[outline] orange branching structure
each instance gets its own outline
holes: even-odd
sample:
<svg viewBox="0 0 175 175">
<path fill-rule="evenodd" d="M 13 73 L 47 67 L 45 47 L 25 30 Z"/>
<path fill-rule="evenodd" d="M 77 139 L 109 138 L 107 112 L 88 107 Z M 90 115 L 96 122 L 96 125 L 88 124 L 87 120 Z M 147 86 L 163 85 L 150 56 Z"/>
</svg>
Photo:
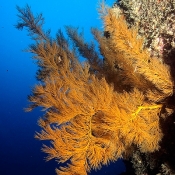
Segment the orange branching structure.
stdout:
<svg viewBox="0 0 175 175">
<path fill-rule="evenodd" d="M 29 98 L 31 105 L 26 109 L 29 111 L 38 106 L 42 107 L 46 114 L 38 122 L 43 131 L 36 133 L 36 138 L 40 140 L 51 140 L 52 147 L 44 145 L 42 149 L 48 155 L 47 160 L 54 159 L 62 163 L 69 161 L 72 162 L 66 166 L 56 170 L 57 174 L 62 175 L 85 175 L 89 170 L 99 168 L 103 165 L 116 160 L 125 154 L 129 154 L 131 147 L 136 146 L 143 152 L 152 152 L 159 149 L 159 143 L 162 138 L 162 133 L 159 124 L 159 119 L 162 113 L 162 109 L 165 105 L 164 100 L 173 94 L 173 84 L 168 66 L 156 58 L 151 58 L 148 50 L 143 47 L 143 38 L 138 37 L 137 30 L 133 28 L 129 29 L 122 15 L 117 16 L 112 9 L 107 9 L 107 13 L 102 15 L 104 22 L 105 30 L 109 32 L 109 37 L 102 36 L 100 32 L 95 29 L 92 32 L 99 43 L 100 51 L 104 59 L 104 63 L 100 60 L 99 56 L 95 51 L 93 45 L 87 45 L 74 29 L 68 27 L 67 32 L 69 36 L 74 42 L 80 53 L 87 58 L 87 63 L 79 63 L 75 51 L 70 49 L 68 41 L 64 37 L 60 31 L 55 40 L 49 38 L 47 33 L 43 32 L 41 26 L 38 22 L 43 20 L 42 16 L 34 17 L 27 5 L 26 9 L 17 8 L 23 18 L 19 17 L 25 21 L 18 23 L 17 28 L 29 27 L 36 44 L 30 47 L 30 51 L 35 54 L 34 58 L 37 59 L 40 69 L 38 72 L 38 78 L 42 82 L 33 89 L 33 93 Z"/>
</svg>

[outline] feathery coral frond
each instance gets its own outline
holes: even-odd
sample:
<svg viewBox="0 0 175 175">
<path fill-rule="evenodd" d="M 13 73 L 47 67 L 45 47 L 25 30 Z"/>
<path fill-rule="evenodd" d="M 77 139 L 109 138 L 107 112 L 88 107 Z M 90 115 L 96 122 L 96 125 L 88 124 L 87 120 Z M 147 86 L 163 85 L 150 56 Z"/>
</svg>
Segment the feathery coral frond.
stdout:
<svg viewBox="0 0 175 175">
<path fill-rule="evenodd" d="M 105 30 L 110 32 L 110 39 L 109 47 L 113 49 L 112 50 L 120 52 L 123 56 L 124 63 L 124 66 L 128 64 L 133 67 L 134 70 L 131 76 L 137 73 L 138 73 L 143 76 L 147 80 L 154 84 L 156 88 L 157 88 L 167 96 L 172 95 L 173 85 L 171 77 L 169 72 L 169 68 L 159 60 L 155 58 L 150 57 L 148 50 L 144 49 L 143 46 L 143 39 L 140 38 L 137 33 L 137 30 L 132 28 L 133 29 L 128 29 L 128 27 L 125 21 L 123 16 L 121 14 L 118 18 L 116 14 L 115 14 L 113 10 L 109 9 L 109 13 L 104 18 Z M 126 70 L 124 71 L 128 71 L 130 70 Z M 156 68 L 159 67 L 159 69 Z"/>
<path fill-rule="evenodd" d="M 144 39 L 139 36 L 137 28 L 128 28 L 124 15 L 115 13 L 113 9 L 107 9 L 102 3 L 101 16 L 104 21 L 106 36 L 104 36 L 97 30 L 93 28 L 92 33 L 99 44 L 100 52 L 105 61 L 100 60 L 93 44 L 86 44 L 74 28 L 67 28 L 67 32 L 82 56 L 86 57 L 89 63 L 80 63 L 76 55 L 75 51 L 70 49 L 69 43 L 60 31 L 58 32 L 55 40 L 49 39 L 44 37 L 39 40 L 35 37 L 36 44 L 31 46 L 29 51 L 35 54 L 35 58 L 40 69 L 38 73 L 38 78 L 43 82 L 33 88 L 33 93 L 29 98 L 31 105 L 26 109 L 29 111 L 36 107 L 40 106 L 45 111 L 45 115 L 40 119 L 38 123 L 42 129 L 42 132 L 37 132 L 35 137 L 40 140 L 50 140 L 51 146 L 44 145 L 42 151 L 48 154 L 46 160 L 56 159 L 60 163 L 70 162 L 67 166 L 56 170 L 56 174 L 63 175 L 73 174 L 76 175 L 82 174 L 84 175 L 92 169 L 99 169 L 103 165 L 116 160 L 126 154 L 128 154 L 128 150 L 134 145 L 142 152 L 153 152 L 159 149 L 159 143 L 162 138 L 162 132 L 160 128 L 159 123 L 162 108 L 164 107 L 163 103 L 167 97 L 171 96 L 173 92 L 173 84 L 168 67 L 158 59 L 151 57 L 149 51 L 143 47 Z M 32 33 L 40 37 L 45 34 L 42 30 L 42 25 L 38 26 L 40 17 L 35 18 L 28 7 L 25 9 L 17 8 L 20 14 L 19 18 L 23 20 L 23 23 L 19 23 L 17 28 L 28 27 Z"/>
</svg>

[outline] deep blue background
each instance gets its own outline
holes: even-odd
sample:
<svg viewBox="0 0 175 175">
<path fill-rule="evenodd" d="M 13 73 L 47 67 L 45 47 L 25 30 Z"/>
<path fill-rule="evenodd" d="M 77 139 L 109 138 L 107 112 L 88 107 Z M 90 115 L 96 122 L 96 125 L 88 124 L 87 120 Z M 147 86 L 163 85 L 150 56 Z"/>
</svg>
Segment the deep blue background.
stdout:
<svg viewBox="0 0 175 175">
<path fill-rule="evenodd" d="M 52 37 L 60 27 L 64 32 L 64 25 L 71 25 L 84 30 L 85 38 L 89 41 L 93 38 L 90 33 L 90 27 L 97 27 L 101 30 L 103 30 L 102 25 L 97 12 L 97 8 L 98 0 L 34 0 L 1 0 L 0 7 L 0 175 L 54 175 L 57 164 L 54 160 L 46 163 L 43 159 L 47 155 L 40 151 L 43 142 L 34 139 L 35 131 L 39 131 L 40 129 L 37 125 L 37 120 L 43 114 L 37 109 L 30 113 L 25 113 L 23 109 L 28 104 L 27 97 L 31 92 L 31 88 L 37 83 L 35 76 L 37 68 L 34 62 L 31 58 L 31 54 L 21 51 L 28 48 L 28 45 L 32 43 L 25 30 L 19 31 L 14 28 L 14 25 L 17 21 L 17 11 L 15 7 L 17 5 L 23 8 L 26 4 L 30 5 L 34 13 L 42 13 L 45 18 L 45 29 L 51 29 Z M 116 175 L 124 169 L 124 165 L 119 160 L 119 163 L 112 164 L 108 168 L 104 167 L 101 171 L 91 174 L 101 174 Z M 113 0 L 106 0 L 107 5 L 112 5 Z"/>
</svg>

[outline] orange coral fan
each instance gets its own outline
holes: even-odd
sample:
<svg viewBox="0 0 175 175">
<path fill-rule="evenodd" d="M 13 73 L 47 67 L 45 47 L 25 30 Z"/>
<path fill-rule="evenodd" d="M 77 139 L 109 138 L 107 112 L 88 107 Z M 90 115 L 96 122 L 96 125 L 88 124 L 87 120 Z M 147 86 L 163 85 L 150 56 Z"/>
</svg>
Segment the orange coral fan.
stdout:
<svg viewBox="0 0 175 175">
<path fill-rule="evenodd" d="M 51 146 L 44 145 L 42 150 L 48 154 L 47 161 L 54 158 L 59 162 L 63 163 L 69 160 L 71 163 L 67 167 L 56 170 L 57 174 L 65 175 L 70 174 L 84 174 L 88 171 L 99 168 L 103 165 L 116 160 L 124 154 L 134 144 L 143 152 L 152 152 L 158 149 L 162 134 L 159 125 L 159 118 L 163 104 L 159 103 L 172 94 L 173 85 L 168 67 L 164 64 L 155 58 L 151 58 L 148 51 L 142 48 L 144 39 L 138 38 L 136 29 L 128 29 L 127 25 L 122 16 L 118 16 L 111 10 L 107 10 L 108 12 L 103 16 L 105 28 L 111 36 L 107 39 L 101 36 L 98 32 L 94 30 L 94 34 L 99 42 L 102 55 L 106 58 L 103 66 L 98 70 L 102 75 L 98 76 L 95 71 L 89 69 L 98 67 L 96 56 L 91 60 L 90 64 L 86 63 L 84 65 L 78 62 L 74 52 L 70 49 L 68 43 L 60 32 L 57 36 L 57 40 L 53 40 L 46 38 L 47 34 L 41 39 L 35 39 L 38 43 L 31 47 L 31 51 L 35 56 L 41 69 L 39 73 L 42 83 L 34 88 L 33 93 L 29 98 L 32 103 L 27 110 L 29 111 L 38 106 L 42 107 L 46 112 L 44 116 L 39 120 L 39 124 L 43 130 L 36 133 L 36 138 L 42 140 L 51 140 Z M 24 20 L 26 15 L 31 14 L 30 9 L 27 9 L 27 14 L 23 13 L 24 26 L 30 27 L 30 23 L 37 25 L 34 18 Z M 83 41 L 72 36 L 77 43 L 78 48 L 89 49 L 83 45 Z M 40 31 L 31 29 L 36 34 L 42 36 L 44 32 Z M 124 86 L 132 83 L 127 92 Z M 123 68 L 119 71 L 115 68 L 117 64 Z M 114 88 L 120 85 L 120 90 Z M 116 77 L 120 75 L 123 79 Z M 24 11 L 18 9 L 20 13 Z M 86 52 L 88 59 L 90 59 Z"/>
</svg>

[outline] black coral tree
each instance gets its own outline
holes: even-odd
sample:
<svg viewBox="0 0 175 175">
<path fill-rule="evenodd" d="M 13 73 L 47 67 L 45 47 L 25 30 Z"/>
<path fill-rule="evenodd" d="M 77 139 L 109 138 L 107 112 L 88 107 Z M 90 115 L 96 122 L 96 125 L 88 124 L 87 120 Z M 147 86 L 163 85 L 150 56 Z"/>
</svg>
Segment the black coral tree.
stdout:
<svg viewBox="0 0 175 175">
<path fill-rule="evenodd" d="M 38 122 L 42 129 L 40 133 L 37 132 L 35 137 L 40 140 L 50 140 L 52 146 L 44 145 L 42 149 L 48 155 L 46 160 L 55 159 L 59 162 L 63 163 L 69 160 L 72 162 L 65 167 L 56 168 L 56 173 L 60 175 L 77 174 L 86 174 L 92 169 L 97 169 L 111 161 L 115 161 L 119 158 L 125 155 L 131 154 L 131 149 L 135 146 L 142 152 L 153 152 L 159 149 L 159 143 L 163 135 L 159 124 L 160 116 L 166 112 L 165 108 L 170 108 L 166 105 L 166 101 L 173 93 L 173 83 L 168 66 L 156 57 L 150 57 L 151 54 L 147 48 L 143 47 L 144 38 L 139 36 L 136 28 L 128 28 L 127 23 L 123 14 L 116 14 L 114 10 L 107 8 L 102 4 L 100 8 L 101 17 L 104 23 L 104 29 L 108 34 L 108 38 L 96 29 L 92 29 L 93 36 L 99 44 L 100 55 L 95 49 L 95 44 L 91 43 L 86 43 L 81 35 L 80 36 L 75 28 L 66 27 L 67 34 L 74 44 L 70 46 L 69 42 L 59 30 L 54 40 L 49 36 L 49 32 L 44 32 L 42 28 L 44 20 L 42 15 L 34 16 L 29 6 L 24 8 L 17 7 L 19 20 L 16 26 L 19 30 L 26 26 L 29 31 L 29 34 L 36 43 L 30 46 L 29 51 L 33 53 L 39 67 L 37 74 L 37 78 L 42 82 L 33 89 L 32 95 L 29 98 L 31 104 L 26 110 L 29 111 L 38 106 L 42 107 L 45 112 L 44 116 Z M 86 62 L 82 63 L 78 60 L 77 51 L 81 55 L 86 58 Z"/>
</svg>

